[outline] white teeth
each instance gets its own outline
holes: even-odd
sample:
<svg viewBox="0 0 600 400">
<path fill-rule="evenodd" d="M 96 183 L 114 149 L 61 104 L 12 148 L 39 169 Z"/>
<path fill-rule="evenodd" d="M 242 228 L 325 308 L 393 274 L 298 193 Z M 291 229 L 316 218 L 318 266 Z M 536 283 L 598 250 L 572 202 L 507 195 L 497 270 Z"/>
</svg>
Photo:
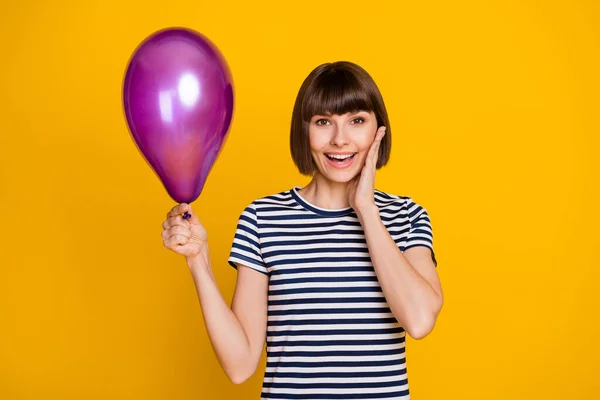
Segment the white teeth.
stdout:
<svg viewBox="0 0 600 400">
<path fill-rule="evenodd" d="M 330 158 L 334 158 L 340 160 L 344 160 L 353 156 L 355 154 L 339 155 L 330 155 L 328 154 L 326 155 Z"/>
</svg>

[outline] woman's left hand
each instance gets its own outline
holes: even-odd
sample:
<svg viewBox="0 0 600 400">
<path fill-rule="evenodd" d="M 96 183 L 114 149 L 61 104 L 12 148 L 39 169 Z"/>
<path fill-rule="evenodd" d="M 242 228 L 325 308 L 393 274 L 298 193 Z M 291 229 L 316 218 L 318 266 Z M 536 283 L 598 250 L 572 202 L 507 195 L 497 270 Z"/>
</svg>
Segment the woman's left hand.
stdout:
<svg viewBox="0 0 600 400">
<path fill-rule="evenodd" d="M 374 191 L 376 168 L 379 152 L 380 143 L 385 134 L 386 127 L 382 126 L 378 130 L 372 144 L 366 157 L 365 164 L 360 174 L 351 181 L 351 185 L 348 194 L 348 200 L 351 207 L 358 213 L 370 207 L 375 206 L 374 197 Z"/>
</svg>

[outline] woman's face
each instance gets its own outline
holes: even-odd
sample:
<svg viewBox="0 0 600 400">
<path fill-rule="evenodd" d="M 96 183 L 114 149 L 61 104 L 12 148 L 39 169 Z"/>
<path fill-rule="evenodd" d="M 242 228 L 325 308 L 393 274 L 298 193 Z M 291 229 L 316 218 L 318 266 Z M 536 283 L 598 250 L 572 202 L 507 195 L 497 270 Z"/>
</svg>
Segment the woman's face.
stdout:
<svg viewBox="0 0 600 400">
<path fill-rule="evenodd" d="M 377 129 L 377 121 L 374 112 L 359 111 L 355 113 L 349 113 L 342 115 L 316 115 L 311 118 L 309 128 L 309 138 L 312 157 L 320 173 L 328 179 L 334 182 L 344 183 L 349 181 L 360 173 L 365 163 L 365 159 L 371 145 L 374 141 Z"/>
</svg>

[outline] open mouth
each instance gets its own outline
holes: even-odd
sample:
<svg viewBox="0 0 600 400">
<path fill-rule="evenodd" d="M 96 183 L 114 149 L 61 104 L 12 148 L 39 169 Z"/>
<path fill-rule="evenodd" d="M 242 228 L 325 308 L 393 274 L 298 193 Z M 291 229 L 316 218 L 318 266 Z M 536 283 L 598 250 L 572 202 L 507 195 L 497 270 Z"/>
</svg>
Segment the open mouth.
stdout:
<svg viewBox="0 0 600 400">
<path fill-rule="evenodd" d="M 357 153 L 335 154 L 331 154 L 325 153 L 326 158 L 328 159 L 330 163 L 336 166 L 346 166 L 350 164 L 353 160 Z"/>
</svg>

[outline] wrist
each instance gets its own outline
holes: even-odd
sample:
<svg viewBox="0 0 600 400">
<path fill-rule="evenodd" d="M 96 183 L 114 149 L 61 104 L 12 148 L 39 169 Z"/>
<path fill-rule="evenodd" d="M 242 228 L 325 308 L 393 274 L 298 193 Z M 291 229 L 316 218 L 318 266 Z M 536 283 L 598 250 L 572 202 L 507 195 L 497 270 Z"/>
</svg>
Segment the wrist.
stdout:
<svg viewBox="0 0 600 400">
<path fill-rule="evenodd" d="M 197 255 L 189 257 L 186 257 L 186 261 L 188 266 L 192 272 L 204 269 L 210 269 L 210 259 L 208 254 L 208 250 L 203 250 Z"/>
<path fill-rule="evenodd" d="M 367 220 L 373 218 L 379 218 L 379 208 L 374 204 L 376 203 L 372 203 L 364 206 L 358 207 L 357 206 L 356 212 L 358 217 L 360 221 Z"/>
</svg>

